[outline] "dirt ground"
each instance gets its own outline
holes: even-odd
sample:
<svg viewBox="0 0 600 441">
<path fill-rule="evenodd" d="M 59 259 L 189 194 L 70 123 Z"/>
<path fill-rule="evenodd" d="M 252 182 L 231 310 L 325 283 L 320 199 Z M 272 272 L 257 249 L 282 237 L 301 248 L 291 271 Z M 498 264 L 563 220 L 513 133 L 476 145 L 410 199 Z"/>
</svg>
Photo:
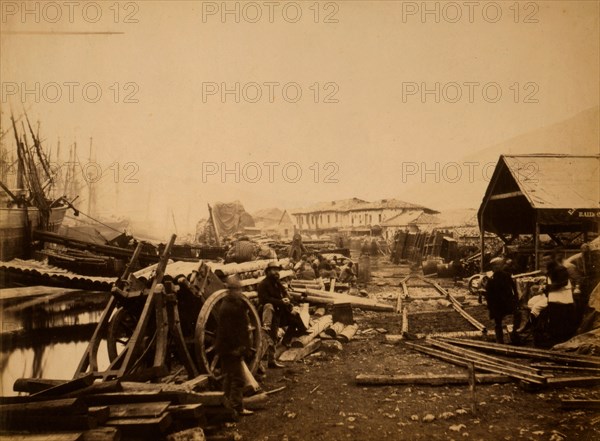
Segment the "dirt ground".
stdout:
<svg viewBox="0 0 600 441">
<path fill-rule="evenodd" d="M 549 389 L 537 392 L 526 392 L 516 383 L 477 385 L 473 401 L 468 386 L 356 386 L 355 377 L 359 373 L 388 374 L 465 373 L 463 369 L 415 352 L 404 343 L 388 344 L 383 330 L 390 334 L 401 334 L 401 316 L 394 313 L 366 312 L 354 310 L 354 317 L 361 331 L 352 342 L 344 344 L 342 351 L 320 350 L 299 362 L 287 363 L 285 369 L 270 369 L 261 387 L 267 391 L 286 386 L 285 390 L 271 395 L 267 407 L 226 428 L 232 432 L 236 432 L 245 440 L 267 441 L 342 440 L 518 440 L 600 440 L 600 423 L 593 424 L 591 420 L 599 415 L 597 411 L 565 411 L 560 409 L 560 398 L 600 398 L 600 387 L 588 388 Z M 409 284 L 409 296 L 426 298 L 410 301 L 409 332 L 461 331 L 474 329 L 452 309 L 426 297 L 436 297 L 435 291 L 416 280 Z M 401 290 L 397 282 L 409 271 L 407 267 L 393 266 L 384 262 L 373 262 L 373 279 L 367 290 L 371 296 L 394 303 L 394 299 Z M 454 295 L 465 298 L 465 309 L 488 327 L 492 326 L 485 307 L 463 287 L 454 287 L 452 281 L 443 281 Z"/>
</svg>

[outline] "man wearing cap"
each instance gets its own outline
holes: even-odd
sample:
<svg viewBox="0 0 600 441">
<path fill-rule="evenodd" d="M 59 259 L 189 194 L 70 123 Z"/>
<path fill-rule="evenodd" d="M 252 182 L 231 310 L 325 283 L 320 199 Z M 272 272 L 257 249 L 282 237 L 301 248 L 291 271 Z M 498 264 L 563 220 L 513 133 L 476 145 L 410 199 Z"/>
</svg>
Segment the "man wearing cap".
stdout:
<svg viewBox="0 0 600 441">
<path fill-rule="evenodd" d="M 219 320 L 217 324 L 217 332 L 215 348 L 221 360 L 222 371 L 225 376 L 223 385 L 225 395 L 238 415 L 250 415 L 254 412 L 243 408 L 243 391 L 245 383 L 243 366 L 244 356 L 250 351 L 251 345 L 248 312 L 239 278 L 235 274 L 225 279 L 229 291 L 222 301 L 219 312 Z"/>
<path fill-rule="evenodd" d="M 486 285 L 486 299 L 490 317 L 495 322 L 495 335 L 497 343 L 504 343 L 502 320 L 506 316 L 512 314 L 514 320 L 512 337 L 516 340 L 518 335 L 514 332 L 519 328 L 519 315 L 515 314 L 518 300 L 517 289 L 510 273 L 506 270 L 505 259 L 498 257 L 490 261 L 493 273 Z"/>
<path fill-rule="evenodd" d="M 278 368 L 285 367 L 275 359 L 275 346 L 277 339 L 279 326 L 287 326 L 286 334 L 283 341 L 289 340 L 296 333 L 300 333 L 306 330 L 298 314 L 294 314 L 289 295 L 279 279 L 279 273 L 282 267 L 275 262 L 270 262 L 265 269 L 265 279 L 259 284 L 257 289 L 259 302 L 262 308 L 262 318 L 263 328 L 267 333 L 271 340 L 268 350 L 268 366 Z"/>
</svg>

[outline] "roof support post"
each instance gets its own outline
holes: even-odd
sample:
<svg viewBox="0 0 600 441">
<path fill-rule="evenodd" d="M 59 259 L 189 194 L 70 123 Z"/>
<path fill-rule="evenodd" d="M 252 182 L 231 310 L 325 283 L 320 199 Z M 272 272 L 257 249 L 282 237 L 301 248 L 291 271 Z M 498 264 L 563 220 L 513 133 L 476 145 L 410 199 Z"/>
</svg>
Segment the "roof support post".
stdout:
<svg viewBox="0 0 600 441">
<path fill-rule="evenodd" d="M 534 243 L 534 258 L 535 266 L 534 270 L 540 269 L 539 268 L 539 236 L 540 230 L 536 211 L 535 218 L 535 224 L 534 239 L 533 237 Z"/>
<path fill-rule="evenodd" d="M 481 211 L 480 226 L 480 246 L 481 250 L 480 265 L 480 272 L 483 273 L 484 271 L 484 262 L 485 250 L 484 252 L 485 238 L 484 218 L 485 204 Z"/>
</svg>

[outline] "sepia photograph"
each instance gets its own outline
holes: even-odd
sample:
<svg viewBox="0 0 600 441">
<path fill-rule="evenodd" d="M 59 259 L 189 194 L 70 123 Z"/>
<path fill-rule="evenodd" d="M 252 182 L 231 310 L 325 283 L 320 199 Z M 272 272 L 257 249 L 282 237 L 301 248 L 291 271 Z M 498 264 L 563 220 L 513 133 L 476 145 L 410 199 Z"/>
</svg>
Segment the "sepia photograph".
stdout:
<svg viewBox="0 0 600 441">
<path fill-rule="evenodd" d="M 0 0 L 0 439 L 10 441 L 450 441 L 591 441 L 600 439 L 600 0 L 399 1 L 389 0 L 204 1 L 200 0 Z"/>
</svg>

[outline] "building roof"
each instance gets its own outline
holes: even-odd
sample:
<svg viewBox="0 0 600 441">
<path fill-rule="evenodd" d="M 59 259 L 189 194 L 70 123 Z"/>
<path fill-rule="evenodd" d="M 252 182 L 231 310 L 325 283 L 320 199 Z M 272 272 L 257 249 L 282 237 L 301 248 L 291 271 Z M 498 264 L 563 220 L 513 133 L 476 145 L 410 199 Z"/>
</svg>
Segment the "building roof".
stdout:
<svg viewBox="0 0 600 441">
<path fill-rule="evenodd" d="M 473 208 L 467 208 L 465 209 L 451 209 L 442 211 L 439 216 L 440 222 L 439 228 L 464 227 L 478 227 L 477 209 Z"/>
<path fill-rule="evenodd" d="M 535 224 L 540 225 L 540 232 L 545 233 L 568 231 L 596 230 L 600 219 L 600 156 L 547 155 L 506 155 L 500 156 L 478 213 L 479 218 L 483 215 L 484 230 L 497 233 L 528 234 L 535 230 Z"/>
<path fill-rule="evenodd" d="M 388 199 L 382 199 L 371 202 L 356 198 L 346 199 L 315 204 L 308 207 L 292 210 L 292 214 L 322 213 L 325 212 L 345 212 L 370 210 L 393 209 L 418 209 L 430 213 L 438 213 L 437 211 L 414 203 L 402 201 L 394 198 Z"/>
<path fill-rule="evenodd" d="M 388 227 L 403 227 L 407 226 L 417 220 L 420 216 L 424 214 L 423 210 L 411 210 L 392 217 L 382 222 L 381 221 L 381 226 Z"/>
<path fill-rule="evenodd" d="M 501 157 L 504 161 L 525 196 L 534 208 L 553 209 L 598 208 L 600 204 L 599 172 L 600 156 L 541 155 L 506 155 Z"/>
<path fill-rule="evenodd" d="M 414 221 L 410 222 L 411 225 L 439 225 L 441 222 L 440 218 L 432 214 L 426 213 L 422 213 L 421 215 L 417 217 Z"/>
<path fill-rule="evenodd" d="M 303 214 L 321 212 L 344 212 L 349 211 L 353 208 L 361 204 L 368 204 L 368 202 L 361 199 L 355 198 L 348 199 L 344 199 L 335 201 L 323 202 L 314 204 L 308 207 L 291 210 L 292 214 Z"/>
</svg>

